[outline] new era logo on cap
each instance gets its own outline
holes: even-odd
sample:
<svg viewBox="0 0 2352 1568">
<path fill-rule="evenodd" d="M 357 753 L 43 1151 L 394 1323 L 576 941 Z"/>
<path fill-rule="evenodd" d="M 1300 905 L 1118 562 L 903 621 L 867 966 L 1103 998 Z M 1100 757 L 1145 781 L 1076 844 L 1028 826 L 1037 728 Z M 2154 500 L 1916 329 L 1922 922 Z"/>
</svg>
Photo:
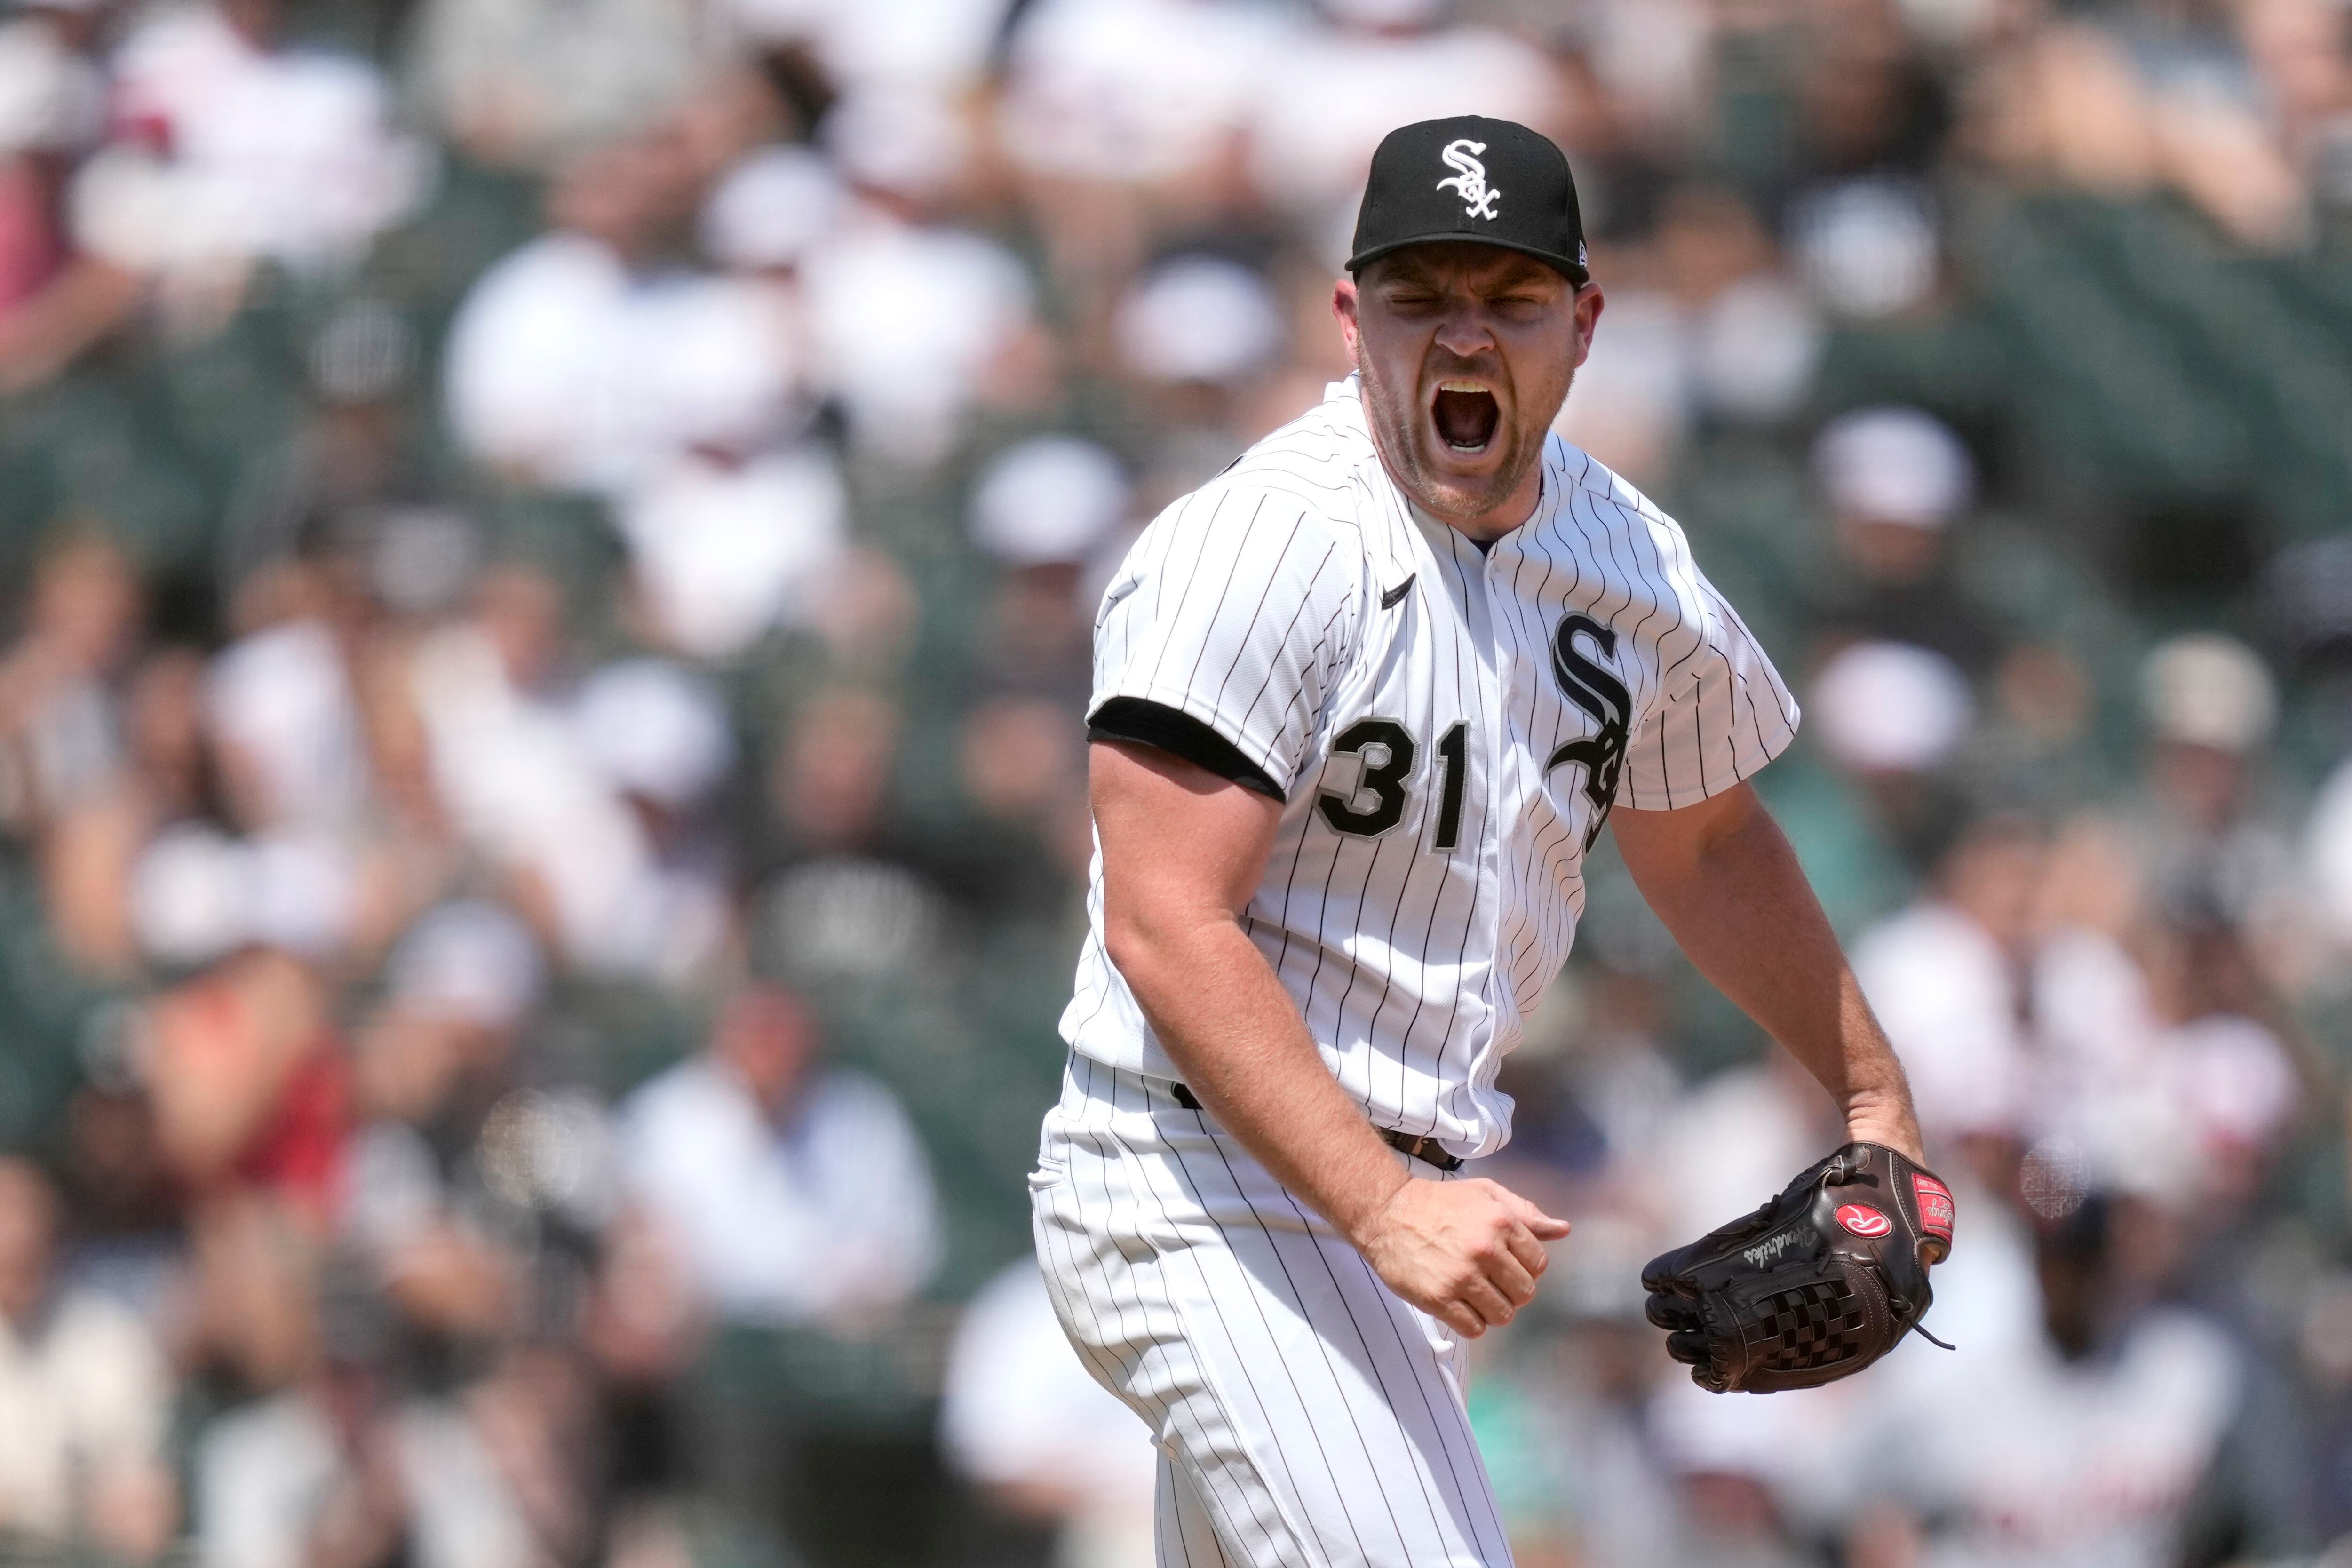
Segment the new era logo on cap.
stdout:
<svg viewBox="0 0 2352 1568">
<path fill-rule="evenodd" d="M 1408 125 L 1390 133 L 1375 153 L 1348 267 L 1355 272 L 1383 255 L 1416 243 L 1467 240 L 1517 250 L 1545 261 L 1580 285 L 1589 279 L 1579 205 L 1568 161 L 1553 142 L 1523 124 L 1477 116 L 1459 116 Z"/>
</svg>

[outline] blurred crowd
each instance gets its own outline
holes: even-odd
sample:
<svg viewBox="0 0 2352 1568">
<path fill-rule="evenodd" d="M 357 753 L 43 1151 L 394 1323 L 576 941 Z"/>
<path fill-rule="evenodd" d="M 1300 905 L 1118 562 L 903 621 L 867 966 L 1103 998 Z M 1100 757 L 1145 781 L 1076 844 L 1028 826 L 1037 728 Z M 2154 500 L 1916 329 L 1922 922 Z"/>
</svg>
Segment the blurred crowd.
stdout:
<svg viewBox="0 0 2352 1568">
<path fill-rule="evenodd" d="M 1536 1310 L 1484 1345 L 1471 1405 L 1528 1565 L 2131 1568 L 2351 1562 L 2351 1209 L 2344 1152 L 2352 971 L 2352 7 L 2320 0 L 11 0 L 0 20 L 0 1561 L 266 1568 L 1142 1563 L 1150 1552 L 1144 1428 L 1083 1380 L 1029 1265 L 1024 1177 L 1055 1084 L 1088 849 L 1081 722 L 1094 598 L 1140 524 L 1346 374 L 1328 304 L 1370 150 L 1395 124 L 1469 110 L 1531 122 L 1570 151 L 1608 308 L 1560 427 L 1674 511 L 1806 703 L 1800 746 L 1762 777 L 1909 1069 L 1962 1222 L 1926 1343 L 1821 1394 L 1713 1400 L 1689 1388 L 1638 1315 L 1641 1261 L 1753 1205 L 1836 1139 L 1819 1096 L 1684 966 L 1602 846 L 1578 953 L 1507 1071 L 1520 1116 L 1503 1173 L 1578 1221 Z"/>
</svg>

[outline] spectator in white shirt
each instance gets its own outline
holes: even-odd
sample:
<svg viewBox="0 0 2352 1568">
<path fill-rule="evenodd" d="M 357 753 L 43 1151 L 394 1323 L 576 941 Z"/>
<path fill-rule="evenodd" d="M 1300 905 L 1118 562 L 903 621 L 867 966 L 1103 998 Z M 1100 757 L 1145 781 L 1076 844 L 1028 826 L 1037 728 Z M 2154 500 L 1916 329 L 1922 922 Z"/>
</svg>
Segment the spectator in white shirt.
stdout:
<svg viewBox="0 0 2352 1568">
<path fill-rule="evenodd" d="M 825 118 L 822 136 L 851 193 L 831 239 L 808 256 L 803 273 L 815 374 L 845 412 L 853 449 L 891 464 L 915 468 L 937 462 L 951 449 L 975 407 L 1017 403 L 1036 375 L 1040 346 L 1030 279 L 1016 258 L 997 241 L 948 221 L 976 163 L 969 128 L 948 105 L 917 91 L 877 90 L 846 99 Z"/>
<path fill-rule="evenodd" d="M 2145 1568 L 2189 1561 L 2276 1561 L 2305 1547 L 2294 1465 L 2274 1462 L 2291 1423 L 2264 1404 L 2254 1362 L 2214 1324 L 2185 1310 L 2151 1302 L 2159 1289 L 2148 1265 L 2168 1255 L 2170 1219 L 2144 1201 L 2095 1192 L 2067 1216 L 2042 1226 L 2035 1248 L 2043 1332 L 1998 1338 L 1958 1356 L 1915 1359 L 1914 1377 L 1878 1404 L 1861 1435 L 1883 1439 L 1877 1470 L 1894 1500 L 1916 1520 L 1917 1563 L 1939 1568 Z M 2183 1536 L 2236 1541 L 2234 1555 L 2206 1555 Z M 1938 1412 L 1930 1423 L 1911 1418 L 1923 1407 Z"/>
<path fill-rule="evenodd" d="M 689 450 L 747 455 L 762 449 L 793 417 L 800 371 L 785 323 L 757 284 L 686 270 L 667 261 L 692 215 L 696 174 L 678 144 L 647 134 L 575 158 L 557 179 L 549 201 L 551 231 L 499 261 L 470 290 L 452 328 L 446 371 L 450 423 L 470 454 L 517 478 L 551 488 L 618 492 L 656 475 Z"/>
<path fill-rule="evenodd" d="M 968 1306 L 950 1351 L 941 1408 L 940 1441 L 952 1465 L 1007 1512 L 1055 1525 L 1059 1568 L 1136 1568 L 1151 1562 L 1155 1454 L 1149 1432 L 1090 1375 L 1060 1327 L 1034 1260 L 1024 1258 L 1002 1269 Z"/>
<path fill-rule="evenodd" d="M 2025 1129 L 2035 1053 L 2027 1027 L 2029 979 L 2032 959 L 2032 903 L 2048 850 L 2041 834 L 2029 824 L 2003 819 L 1977 826 L 1962 837 L 1937 866 L 1932 894 L 1865 932 L 1853 950 L 1854 973 L 1936 1124 L 1930 1137 L 2012 1133 Z"/>
<path fill-rule="evenodd" d="M 393 131 L 390 96 L 376 68 L 356 57 L 286 44 L 277 0 L 227 0 L 224 3 L 164 8 L 132 32 L 115 57 L 113 102 L 117 141 L 81 174 L 74 200 L 77 239 L 100 256 L 135 271 L 194 277 L 263 258 L 310 271 L 354 261 L 375 235 L 412 210 L 425 190 L 429 165 L 424 148 Z"/>
<path fill-rule="evenodd" d="M 129 1307 L 94 1290 L 57 1288 L 51 1271 L 57 1227 L 56 1198 L 47 1177 L 27 1161 L 0 1158 L 0 1549 L 12 1539 L 47 1545 L 86 1539 L 118 1559 L 142 1563 L 155 1557 L 170 1538 L 177 1515 L 176 1491 L 161 1455 L 172 1401 L 172 1374 L 151 1332 Z"/>
<path fill-rule="evenodd" d="M 778 985 L 754 983 L 739 989 L 721 1013 L 709 1048 L 641 1088 L 622 1110 L 624 1175 L 637 1195 L 671 1232 L 705 1304 L 724 1321 L 771 1326 L 816 1324 L 860 1335 L 915 1294 L 933 1268 L 939 1250 L 936 1203 L 927 1160 L 906 1113 L 887 1089 L 862 1074 L 824 1063 L 815 1021 L 796 994 Z"/>
</svg>

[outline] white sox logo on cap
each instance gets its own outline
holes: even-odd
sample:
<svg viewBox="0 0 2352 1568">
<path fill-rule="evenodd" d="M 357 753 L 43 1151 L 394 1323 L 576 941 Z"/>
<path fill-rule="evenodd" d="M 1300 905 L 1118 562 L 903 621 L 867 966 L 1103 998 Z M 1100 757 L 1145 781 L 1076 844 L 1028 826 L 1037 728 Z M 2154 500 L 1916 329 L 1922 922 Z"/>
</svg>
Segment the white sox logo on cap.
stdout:
<svg viewBox="0 0 2352 1568">
<path fill-rule="evenodd" d="M 1497 216 L 1495 205 L 1502 192 L 1487 185 L 1485 166 L 1475 155 L 1485 152 L 1487 144 L 1465 138 L 1450 142 L 1440 153 L 1444 165 L 1457 172 L 1454 177 L 1439 180 L 1436 189 L 1454 189 L 1465 203 L 1466 216 L 1493 219 Z"/>
</svg>

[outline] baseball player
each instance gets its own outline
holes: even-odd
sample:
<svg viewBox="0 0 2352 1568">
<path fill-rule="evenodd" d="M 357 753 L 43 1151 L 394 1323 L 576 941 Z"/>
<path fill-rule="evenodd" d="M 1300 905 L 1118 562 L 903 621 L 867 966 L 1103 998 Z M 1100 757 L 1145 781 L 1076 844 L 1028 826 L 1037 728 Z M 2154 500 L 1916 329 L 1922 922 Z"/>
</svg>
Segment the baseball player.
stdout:
<svg viewBox="0 0 2352 1568">
<path fill-rule="evenodd" d="M 1629 484 L 1549 431 L 1602 314 L 1565 157 L 1525 126 L 1470 116 L 1402 127 L 1379 148 L 1334 310 L 1356 374 L 1151 523 L 1108 590 L 1097 623 L 1089 777 L 1097 837 L 1087 940 L 1062 1028 L 1073 1055 L 1031 1182 L 1039 1256 L 1064 1327 L 1095 1375 L 1149 1422 L 1160 1452 L 1157 1529 L 1163 1564 L 1499 1565 L 1510 1555 L 1464 1410 L 1462 1347 L 1526 1306 L 1567 1223 L 1461 1165 L 1507 1142 L 1511 1109 L 1496 1072 L 1568 953 L 1583 903 L 1582 858 L 1606 823 L 1644 896 L 1703 973 L 1802 1061 L 1840 1105 L 1853 1142 L 1753 1215 L 1651 1266 L 1652 1316 L 1706 1386 L 1765 1390 L 1827 1380 L 1882 1354 L 1927 1309 L 1926 1268 L 1949 1241 L 1950 1196 L 1925 1173 L 1908 1089 L 1791 852 L 1747 783 L 1791 740 L 1799 712 L 1761 647 L 1696 566 L 1681 530 Z"/>
</svg>

